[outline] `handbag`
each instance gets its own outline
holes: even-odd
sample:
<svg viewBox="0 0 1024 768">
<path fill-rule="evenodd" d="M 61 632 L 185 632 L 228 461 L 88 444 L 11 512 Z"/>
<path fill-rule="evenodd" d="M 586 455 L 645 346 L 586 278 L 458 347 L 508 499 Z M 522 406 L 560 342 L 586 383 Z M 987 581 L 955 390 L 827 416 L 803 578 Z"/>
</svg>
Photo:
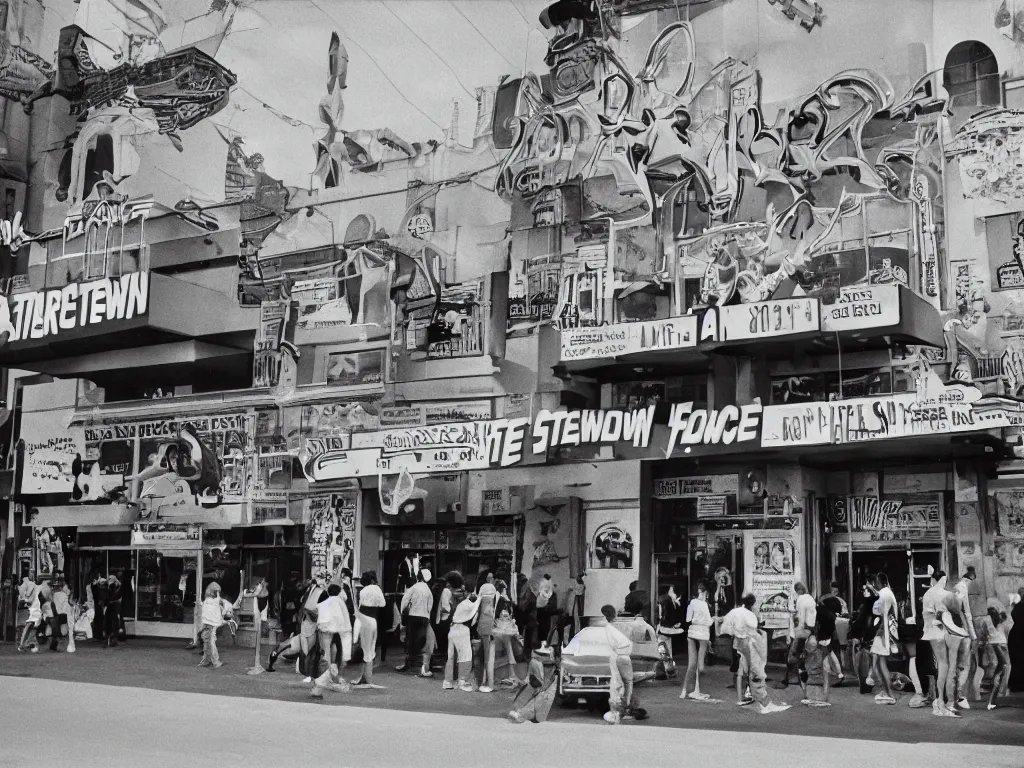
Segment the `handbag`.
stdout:
<svg viewBox="0 0 1024 768">
<path fill-rule="evenodd" d="M 514 618 L 506 615 L 502 615 L 495 620 L 491 635 L 500 638 L 509 637 L 518 637 L 520 633 Z"/>
<path fill-rule="evenodd" d="M 528 660 L 522 637 L 517 634 L 511 638 L 513 657 L 516 663 L 523 663 Z"/>
</svg>

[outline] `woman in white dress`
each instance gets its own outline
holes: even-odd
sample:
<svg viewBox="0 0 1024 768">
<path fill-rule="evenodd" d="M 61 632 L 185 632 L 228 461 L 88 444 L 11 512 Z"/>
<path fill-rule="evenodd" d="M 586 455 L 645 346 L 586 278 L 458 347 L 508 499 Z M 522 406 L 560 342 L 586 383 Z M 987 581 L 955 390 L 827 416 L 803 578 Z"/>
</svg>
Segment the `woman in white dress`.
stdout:
<svg viewBox="0 0 1024 768">
<path fill-rule="evenodd" d="M 699 684 L 699 674 L 703 671 L 710 638 L 710 629 L 712 620 L 707 602 L 707 593 L 706 588 L 702 583 L 698 588 L 697 596 L 689 603 L 686 613 L 686 621 L 689 625 L 687 642 L 688 648 L 688 659 L 687 670 L 680 698 L 701 701 L 709 699 L 709 695 L 700 691 Z"/>
</svg>

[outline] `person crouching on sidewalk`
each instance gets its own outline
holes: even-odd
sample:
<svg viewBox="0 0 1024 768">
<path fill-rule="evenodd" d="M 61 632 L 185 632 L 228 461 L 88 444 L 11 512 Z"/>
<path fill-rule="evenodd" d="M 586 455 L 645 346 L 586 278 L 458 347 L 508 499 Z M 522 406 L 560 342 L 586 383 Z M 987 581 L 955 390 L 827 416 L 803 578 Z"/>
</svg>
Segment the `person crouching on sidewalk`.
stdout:
<svg viewBox="0 0 1024 768">
<path fill-rule="evenodd" d="M 210 666 L 218 668 L 224 665 L 220 660 L 217 645 L 217 630 L 226 623 L 225 614 L 231 615 L 232 605 L 221 597 L 221 586 L 216 582 L 211 582 L 206 588 L 201 609 L 202 613 L 202 624 L 201 637 L 203 644 L 203 657 L 199 664 L 200 667 Z"/>
<path fill-rule="evenodd" d="M 601 608 L 608 644 L 612 652 L 610 658 L 611 687 L 609 699 L 611 709 L 604 716 L 605 721 L 612 724 L 618 724 L 623 718 L 634 719 L 633 713 L 639 709 L 639 701 L 633 685 L 633 667 L 630 655 L 634 644 L 619 630 L 612 623 L 618 614 L 612 605 L 606 605 Z"/>
<path fill-rule="evenodd" d="M 340 670 L 351 657 L 352 645 L 352 628 L 345 599 L 341 596 L 342 590 L 341 585 L 334 583 L 327 588 L 328 599 L 318 605 L 317 627 L 321 654 L 328 662 L 327 670 L 314 681 L 311 696 L 315 698 L 322 698 L 324 688 L 329 686 L 335 691 L 346 693 L 350 691 L 350 684 L 342 678 Z M 332 654 L 332 647 L 337 648 L 337 652 Z"/>
</svg>

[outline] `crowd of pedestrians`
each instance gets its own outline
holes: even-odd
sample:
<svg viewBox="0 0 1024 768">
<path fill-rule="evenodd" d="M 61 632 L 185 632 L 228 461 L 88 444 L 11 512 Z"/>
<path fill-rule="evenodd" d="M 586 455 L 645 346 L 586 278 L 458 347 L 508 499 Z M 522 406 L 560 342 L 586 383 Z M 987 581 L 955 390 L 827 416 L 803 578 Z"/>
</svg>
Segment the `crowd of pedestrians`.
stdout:
<svg viewBox="0 0 1024 768">
<path fill-rule="evenodd" d="M 363 572 L 357 587 L 348 569 L 283 589 L 281 626 L 291 631 L 271 650 L 266 672 L 283 662 L 296 665 L 313 698 L 375 686 L 374 669 L 384 663 L 388 642 L 398 641 L 405 652 L 394 670 L 430 679 L 441 671 L 440 690 L 489 694 L 502 687 L 515 693 L 510 720 L 544 722 L 557 692 L 557 667 L 562 648 L 582 627 L 582 576 L 560 597 L 548 575 L 532 581 L 517 573 L 517 590 L 510 590 L 511 574 L 484 571 L 469 579 L 456 570 L 437 577 L 427 568 L 412 568 L 400 582 L 401 592 L 386 596 L 374 571 Z M 968 568 L 951 589 L 945 572 L 933 571 L 915 626 L 908 622 L 885 573 L 868 575 L 861 590 L 862 599 L 852 612 L 835 584 L 816 600 L 800 582 L 794 585 L 795 598 L 782 673 L 774 688 L 800 687 L 802 705 L 830 708 L 832 689 L 847 682 L 847 672 L 878 705 L 895 705 L 900 691 L 915 688 L 910 707 L 930 707 L 935 716 L 959 718 L 981 696 L 976 681 L 979 667 L 992 684 L 984 708 L 994 710 L 1009 692 L 1024 690 L 1024 599 L 1006 609 L 990 603 L 984 615 L 973 616 L 969 596 L 974 570 Z M 791 705 L 773 699 L 768 690 L 769 633 L 757 612 L 758 598 L 747 592 L 723 618 L 712 618 L 707 587 L 701 583 L 688 601 L 684 589 L 673 585 L 656 603 L 655 630 L 641 617 L 652 607 L 646 593 L 633 584 L 625 602 L 638 615 L 634 622 L 644 639 L 655 635 L 663 650 L 664 669 L 674 678 L 673 654 L 687 649 L 680 700 L 721 703 L 700 679 L 713 652 L 712 639 L 723 638 L 731 644 L 736 704 L 767 714 L 783 712 Z M 115 575 L 94 574 L 80 600 L 73 595 L 59 573 L 41 586 L 27 575 L 18 589 L 19 604 L 29 611 L 17 650 L 38 652 L 48 634 L 50 650 L 57 650 L 65 635 L 72 652 L 76 633 L 110 647 L 124 637 L 123 603 L 128 586 Z M 636 696 L 632 655 L 636 638 L 609 604 L 589 624 L 602 630 L 607 647 L 610 706 L 604 720 L 614 723 L 647 717 Z M 196 613 L 196 635 L 189 647 L 202 650 L 201 667 L 219 668 L 218 633 L 226 627 L 234 635 L 242 595 L 233 603 L 224 597 L 217 581 L 207 585 Z M 909 656 L 908 676 L 894 670 L 891 662 Z M 358 672 L 349 680 L 342 673 L 352 664 Z M 256 600 L 267 591 L 253 590 Z"/>
</svg>

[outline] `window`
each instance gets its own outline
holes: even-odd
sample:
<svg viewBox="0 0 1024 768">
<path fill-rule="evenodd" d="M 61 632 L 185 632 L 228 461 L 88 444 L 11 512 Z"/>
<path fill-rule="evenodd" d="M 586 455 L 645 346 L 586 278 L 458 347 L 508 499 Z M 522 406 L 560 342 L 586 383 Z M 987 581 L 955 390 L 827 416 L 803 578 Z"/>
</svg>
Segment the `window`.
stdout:
<svg viewBox="0 0 1024 768">
<path fill-rule="evenodd" d="M 992 106 L 1001 105 L 1001 89 L 998 65 L 995 55 L 986 45 L 977 41 L 967 41 L 958 44 L 951 49 L 945 60 L 943 79 L 943 84 L 949 94 L 951 107 L 971 107 Z"/>
</svg>

